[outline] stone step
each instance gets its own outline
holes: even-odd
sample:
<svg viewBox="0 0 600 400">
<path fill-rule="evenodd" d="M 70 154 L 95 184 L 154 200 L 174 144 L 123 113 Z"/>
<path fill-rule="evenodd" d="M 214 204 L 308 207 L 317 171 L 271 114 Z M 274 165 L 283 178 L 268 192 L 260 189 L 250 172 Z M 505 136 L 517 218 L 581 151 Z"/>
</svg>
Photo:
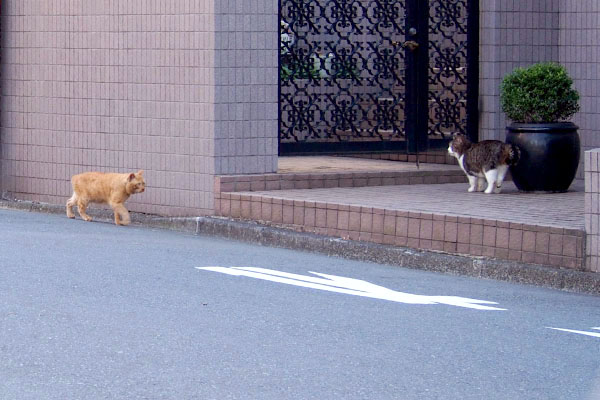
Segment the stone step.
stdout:
<svg viewBox="0 0 600 400">
<path fill-rule="evenodd" d="M 215 193 L 230 192 L 276 190 L 305 189 L 399 185 L 420 184 L 437 184 L 466 182 L 467 180 L 464 174 L 457 165 L 422 164 L 418 169 L 414 164 L 402 163 L 397 163 L 390 161 L 377 161 L 381 163 L 389 163 L 398 165 L 397 169 L 363 170 L 352 168 L 345 170 L 340 167 L 330 167 L 324 166 L 321 172 L 317 168 L 304 168 L 296 167 L 297 172 L 292 169 L 283 173 L 235 175 L 225 175 L 215 177 Z M 355 163 L 359 164 L 365 160 L 357 160 Z"/>
</svg>

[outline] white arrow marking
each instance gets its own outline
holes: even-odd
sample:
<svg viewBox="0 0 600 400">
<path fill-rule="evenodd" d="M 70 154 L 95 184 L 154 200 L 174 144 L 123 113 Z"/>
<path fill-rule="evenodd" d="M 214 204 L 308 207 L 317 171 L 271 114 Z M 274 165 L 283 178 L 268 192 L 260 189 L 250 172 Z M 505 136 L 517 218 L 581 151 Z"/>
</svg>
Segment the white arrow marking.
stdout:
<svg viewBox="0 0 600 400">
<path fill-rule="evenodd" d="M 410 304 L 443 304 L 481 310 L 504 310 L 506 309 L 482 305 L 485 304 L 499 304 L 494 302 L 453 296 L 428 296 L 399 292 L 361 280 L 313 272 L 309 272 L 322 278 L 320 278 L 283 272 L 269 269 L 248 267 L 226 267 L 211 266 L 207 267 L 196 267 L 197 269 L 217 272 L 235 276 L 243 276 L 275 282 L 333 292 L 353 295 Z"/>
<path fill-rule="evenodd" d="M 548 327 L 546 328 L 550 329 L 567 332 L 579 334 L 593 337 L 597 337 L 600 338 L 600 333 L 584 331 L 567 329 L 559 328 Z M 600 330 L 600 327 L 593 327 L 595 328 L 591 328 L 591 329 Z"/>
</svg>

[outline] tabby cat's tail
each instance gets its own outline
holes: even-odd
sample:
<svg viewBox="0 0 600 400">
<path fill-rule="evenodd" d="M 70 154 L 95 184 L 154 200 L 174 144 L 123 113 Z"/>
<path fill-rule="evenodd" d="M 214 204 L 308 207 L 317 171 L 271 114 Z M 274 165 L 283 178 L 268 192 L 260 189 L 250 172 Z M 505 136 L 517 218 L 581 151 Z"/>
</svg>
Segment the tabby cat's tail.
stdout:
<svg viewBox="0 0 600 400">
<path fill-rule="evenodd" d="M 508 144 L 509 147 L 508 152 L 508 157 L 507 162 L 508 160 L 508 165 L 515 165 L 519 162 L 521 154 L 519 147 L 513 144 Z"/>
</svg>

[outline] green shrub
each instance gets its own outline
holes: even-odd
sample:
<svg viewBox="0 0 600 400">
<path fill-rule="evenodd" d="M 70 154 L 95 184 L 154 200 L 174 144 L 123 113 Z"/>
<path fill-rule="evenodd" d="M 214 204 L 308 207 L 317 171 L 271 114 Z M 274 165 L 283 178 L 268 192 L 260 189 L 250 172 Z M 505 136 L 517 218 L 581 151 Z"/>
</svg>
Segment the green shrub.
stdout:
<svg viewBox="0 0 600 400">
<path fill-rule="evenodd" d="M 564 121 L 570 119 L 579 109 L 579 94 L 572 86 L 573 82 L 565 68 L 557 63 L 538 63 L 525 68 L 517 68 L 511 73 L 505 76 L 501 84 L 501 107 L 509 119 L 515 122 L 528 123 L 540 123 Z"/>
</svg>

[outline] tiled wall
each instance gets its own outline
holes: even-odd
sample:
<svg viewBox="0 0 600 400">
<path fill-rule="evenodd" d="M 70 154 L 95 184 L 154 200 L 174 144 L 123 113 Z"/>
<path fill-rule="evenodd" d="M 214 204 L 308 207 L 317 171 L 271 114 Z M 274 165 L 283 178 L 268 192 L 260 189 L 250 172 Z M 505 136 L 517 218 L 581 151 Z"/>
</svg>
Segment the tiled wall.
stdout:
<svg viewBox="0 0 600 400">
<path fill-rule="evenodd" d="M 145 169 L 148 189 L 144 194 L 134 196 L 128 203 L 131 210 L 166 215 L 212 214 L 214 208 L 213 179 L 215 173 L 227 173 L 245 168 L 245 172 L 272 172 L 276 166 L 274 143 L 276 135 L 276 80 L 273 73 L 277 60 L 277 9 L 272 0 L 170 0 L 113 0 L 77 1 L 3 0 L 2 5 L 2 97 L 0 105 L 1 193 L 17 198 L 63 205 L 70 194 L 70 176 L 81 171 L 92 170 L 124 172 Z"/>
<path fill-rule="evenodd" d="M 579 132 L 582 145 L 582 151 L 578 177 L 583 177 L 584 165 L 584 151 L 600 147 L 600 108 L 598 104 L 600 100 L 600 45 L 598 40 L 600 36 L 600 2 L 596 0 L 573 0 L 560 2 L 560 62 L 566 66 L 574 80 L 581 97 L 580 102 L 581 109 L 573 121 L 580 127 Z"/>
<path fill-rule="evenodd" d="M 0 102 L 0 192 L 21 199 L 63 204 L 70 193 L 69 176 L 85 170 L 129 171 L 145 168 L 149 191 L 130 200 L 131 210 L 168 215 L 211 214 L 214 209 L 213 176 L 277 171 L 277 1 L 271 0 L 100 0 L 81 2 L 66 0 L 3 0 L 2 5 L 2 94 Z M 545 60 L 562 61 L 575 78 L 582 97 L 582 110 L 574 121 L 579 124 L 584 149 L 600 147 L 600 113 L 597 104 L 599 52 L 596 38 L 600 35 L 600 3 L 595 0 L 487 0 L 481 3 L 481 139 L 504 138 L 505 120 L 498 105 L 500 78 L 517 66 Z"/>
<path fill-rule="evenodd" d="M 555 61 L 565 65 L 575 82 L 575 86 L 581 94 L 581 110 L 572 121 L 581 127 L 579 131 L 583 150 L 600 147 L 600 111 L 597 106 L 600 89 L 599 59 L 600 49 L 597 39 L 600 35 L 600 3 L 596 0 L 487 0 L 481 3 L 480 66 L 481 70 L 480 91 L 480 139 L 504 139 L 507 121 L 501 111 L 499 99 L 499 88 L 502 78 L 516 67 L 524 66 L 543 61 Z M 583 178 L 583 152 L 577 178 Z"/>
<path fill-rule="evenodd" d="M 504 140 L 507 121 L 501 111 L 500 102 L 500 84 L 503 77 L 517 67 L 529 65 L 536 62 L 558 60 L 559 56 L 559 0 L 487 0 L 481 2 L 480 63 L 480 140 L 487 139 Z"/>
<path fill-rule="evenodd" d="M 600 272 L 600 149 L 594 149 L 585 153 L 585 212 L 586 236 L 586 268 L 591 271 Z"/>
<path fill-rule="evenodd" d="M 216 112 L 215 139 L 216 173 L 220 175 L 277 172 L 278 135 L 278 2 L 274 0 L 214 0 L 216 17 L 215 26 L 217 36 L 215 66 L 215 102 Z"/>
</svg>

